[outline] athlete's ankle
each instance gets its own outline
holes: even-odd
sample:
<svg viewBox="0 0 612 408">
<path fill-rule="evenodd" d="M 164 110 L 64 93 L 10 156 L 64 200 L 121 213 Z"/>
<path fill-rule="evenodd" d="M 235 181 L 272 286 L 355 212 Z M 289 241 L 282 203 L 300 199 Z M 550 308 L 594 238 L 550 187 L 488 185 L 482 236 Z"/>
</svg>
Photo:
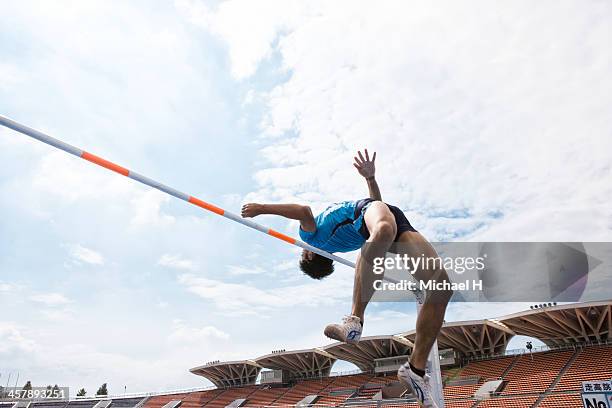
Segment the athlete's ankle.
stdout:
<svg viewBox="0 0 612 408">
<path fill-rule="evenodd" d="M 409 361 L 409 366 L 412 371 L 416 374 L 421 377 L 424 377 L 425 375 L 425 371 L 426 370 L 417 368 L 410 362 Z"/>
<path fill-rule="evenodd" d="M 356 318 L 360 321 L 359 322 L 362 326 L 363 328 L 364 318 L 364 317 L 354 313 L 355 312 L 351 313 L 351 316 Z"/>
</svg>

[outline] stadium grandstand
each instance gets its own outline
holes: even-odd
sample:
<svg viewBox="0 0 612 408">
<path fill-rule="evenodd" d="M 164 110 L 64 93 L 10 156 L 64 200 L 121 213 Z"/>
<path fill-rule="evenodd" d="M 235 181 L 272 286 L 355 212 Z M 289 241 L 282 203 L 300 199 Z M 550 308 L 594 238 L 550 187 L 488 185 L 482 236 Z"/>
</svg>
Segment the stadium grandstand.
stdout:
<svg viewBox="0 0 612 408">
<path fill-rule="evenodd" d="M 611 380 L 612 376 L 612 301 L 561 305 L 547 304 L 525 311 L 497 318 L 446 323 L 438 337 L 446 408 L 540 407 L 583 407 L 581 395 L 583 381 Z M 213 383 L 215 387 L 162 393 L 72 400 L 65 402 L 32 403 L 24 405 L 0 404 L 0 408 L 148 408 L 303 407 L 418 407 L 397 381 L 395 372 L 411 353 L 415 330 L 393 335 L 365 337 L 357 344 L 336 343 L 311 349 L 290 351 L 280 350 L 249 360 L 221 362 L 215 361 L 191 369 L 192 374 L 204 377 Z M 508 343 L 516 334 L 542 340 L 545 346 L 529 350 L 507 350 Z M 353 362 L 361 371 L 339 375 L 330 371 L 337 360 Z M 385 398 L 394 393 L 393 398 Z"/>
</svg>

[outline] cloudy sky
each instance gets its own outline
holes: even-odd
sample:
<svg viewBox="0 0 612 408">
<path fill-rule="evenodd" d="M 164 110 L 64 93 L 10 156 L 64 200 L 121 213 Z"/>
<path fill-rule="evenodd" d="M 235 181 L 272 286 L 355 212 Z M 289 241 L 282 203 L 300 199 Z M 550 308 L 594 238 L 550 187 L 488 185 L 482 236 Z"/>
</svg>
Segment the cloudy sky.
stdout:
<svg viewBox="0 0 612 408">
<path fill-rule="evenodd" d="M 612 122 L 611 5 L 608 1 L 462 2 L 249 1 L 203 2 L 197 0 L 112 2 L 91 0 L 86 2 L 25 1 L 4 3 L 0 19 L 0 113 L 228 209 L 238 211 L 243 201 L 308 202 L 317 210 L 333 201 L 362 198 L 368 190 L 351 165 L 352 153 L 363 147 L 378 151 L 378 173 L 384 199 L 403 208 L 416 227 L 432 240 L 534 240 L 609 241 L 612 237 Z M 106 381 L 111 393 L 146 391 L 207 385 L 187 369 L 211 360 L 253 358 L 279 348 L 303 348 L 327 344 L 321 329 L 349 311 L 352 272 L 341 266 L 333 277 L 318 283 L 299 275 L 295 249 L 2 128 L 0 132 L 0 214 L 0 382 L 17 373 L 38 385 L 54 383 L 92 391 Z M 414 304 L 374 304 L 368 311 L 365 335 L 402 332 L 414 328 Z M 523 309 L 526 305 L 452 304 L 446 320 L 491 317 Z M 261 221 L 293 235 L 297 225 L 263 217 Z M 352 369 L 348 363 L 338 363 L 334 370 Z"/>
</svg>

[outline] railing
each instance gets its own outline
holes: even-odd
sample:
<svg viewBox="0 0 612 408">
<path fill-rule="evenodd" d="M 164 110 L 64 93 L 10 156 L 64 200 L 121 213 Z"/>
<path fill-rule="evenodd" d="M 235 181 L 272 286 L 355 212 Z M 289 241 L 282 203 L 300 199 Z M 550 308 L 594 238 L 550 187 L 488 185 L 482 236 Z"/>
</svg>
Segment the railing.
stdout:
<svg viewBox="0 0 612 408">
<path fill-rule="evenodd" d="M 202 387 L 179 389 L 160 391 L 136 393 L 131 393 L 112 395 L 86 396 L 82 397 L 77 396 L 75 399 L 82 401 L 88 400 L 117 399 L 136 398 L 143 397 L 141 398 L 163 395 L 182 394 L 186 393 L 208 391 L 217 389 L 240 388 L 240 386 L 232 387 L 225 387 L 219 388 L 215 386 L 205 386 L 207 387 Z M 329 377 L 335 377 L 362 374 L 374 374 L 371 372 L 366 372 L 359 370 L 353 370 L 349 371 L 330 372 Z M 321 379 L 328 378 L 328 376 L 318 375 L 320 376 L 311 376 L 301 377 L 295 380 L 301 381 L 306 380 Z M 255 385 L 264 385 L 257 381 Z"/>
<path fill-rule="evenodd" d="M 473 361 L 481 361 L 504 357 L 552 351 L 559 351 L 583 349 L 589 347 L 604 345 L 612 345 L 612 340 L 593 341 L 575 343 L 556 346 L 543 346 L 533 347 L 532 350 L 522 349 L 518 349 L 506 350 L 505 352 L 475 356 L 471 356 L 463 359 L 463 365 Z"/>
<path fill-rule="evenodd" d="M 333 377 L 346 376 L 350 375 L 365 374 L 374 374 L 374 372 L 372 371 L 350 370 L 352 371 L 346 371 L 332 372 L 328 375 L 312 375 L 292 378 L 291 380 L 294 381 L 315 380 L 328 378 Z M 259 380 L 255 383 L 259 385 Z"/>
<path fill-rule="evenodd" d="M 135 398 L 143 398 L 164 395 L 183 394 L 195 392 L 210 391 L 218 388 L 214 386 L 208 386 L 206 387 L 201 387 L 180 389 L 161 391 L 148 392 L 136 393 L 129 393 L 113 395 L 107 395 L 85 396 L 78 396 L 74 399 L 81 401 L 88 400 L 120 399 Z"/>
<path fill-rule="evenodd" d="M 347 371 L 331 372 L 329 376 L 331 377 L 344 376 L 360 374 L 371 374 L 371 372 L 367 371 L 365 372 L 358 369 L 356 370 Z"/>
</svg>

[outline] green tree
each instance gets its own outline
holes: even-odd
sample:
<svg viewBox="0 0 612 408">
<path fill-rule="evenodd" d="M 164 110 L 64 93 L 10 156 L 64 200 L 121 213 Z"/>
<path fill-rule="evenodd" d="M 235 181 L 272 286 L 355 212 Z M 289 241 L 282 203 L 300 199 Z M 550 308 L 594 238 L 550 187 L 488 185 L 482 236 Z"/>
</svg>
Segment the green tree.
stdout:
<svg viewBox="0 0 612 408">
<path fill-rule="evenodd" d="M 82 388 L 78 391 L 77 396 L 78 397 L 82 397 L 86 396 L 87 393 L 85 389 L 83 388 Z"/>
<path fill-rule="evenodd" d="M 32 386 L 31 381 L 27 381 L 25 385 L 23 386 L 23 390 L 31 390 L 32 388 Z"/>
<path fill-rule="evenodd" d="M 102 384 L 96 393 L 97 396 L 104 396 L 108 395 L 107 384 L 108 383 L 103 383 L 105 384 Z"/>
</svg>

